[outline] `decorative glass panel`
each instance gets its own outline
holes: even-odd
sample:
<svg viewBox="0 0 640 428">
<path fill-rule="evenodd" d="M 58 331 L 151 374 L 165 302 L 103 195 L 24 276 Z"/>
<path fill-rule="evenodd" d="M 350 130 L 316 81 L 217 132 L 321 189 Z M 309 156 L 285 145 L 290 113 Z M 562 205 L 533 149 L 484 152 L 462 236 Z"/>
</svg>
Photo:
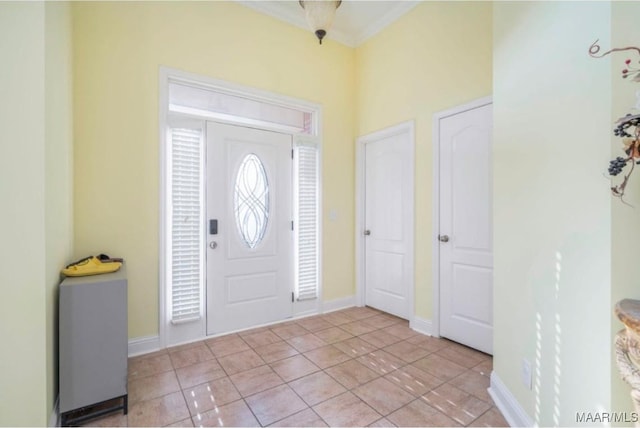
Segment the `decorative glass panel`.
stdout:
<svg viewBox="0 0 640 428">
<path fill-rule="evenodd" d="M 234 210 L 236 223 L 239 234 L 248 247 L 254 249 L 262 240 L 266 231 L 269 217 L 269 185 L 264 165 L 256 154 L 248 154 L 242 161 L 235 180 L 234 199 Z"/>
</svg>

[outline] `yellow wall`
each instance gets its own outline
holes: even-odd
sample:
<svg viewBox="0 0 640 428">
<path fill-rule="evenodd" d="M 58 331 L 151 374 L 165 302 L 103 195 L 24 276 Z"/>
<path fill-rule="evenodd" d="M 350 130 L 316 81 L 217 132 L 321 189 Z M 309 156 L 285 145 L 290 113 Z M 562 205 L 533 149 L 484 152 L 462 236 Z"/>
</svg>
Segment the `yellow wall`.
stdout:
<svg viewBox="0 0 640 428">
<path fill-rule="evenodd" d="M 576 426 L 576 412 L 611 411 L 611 389 L 611 200 L 608 181 L 602 177 L 610 160 L 611 121 L 611 69 L 607 59 L 593 60 L 586 54 L 592 42 L 598 37 L 603 46 L 610 46 L 610 4 L 602 2 L 495 2 L 494 7 L 494 287 L 494 371 L 538 426 Z M 521 361 L 526 357 L 533 365 L 533 390 L 526 389 L 521 381 Z"/>
<path fill-rule="evenodd" d="M 0 149 L 0 235 L 3 243 L 0 247 L 0 257 L 4 267 L 0 272 L 3 306 L 0 316 L 0 337 L 5 345 L 5 351 L 0 359 L 0 426 L 35 426 L 47 424 L 57 393 L 57 338 L 56 317 L 58 273 L 61 265 L 67 261 L 71 251 L 71 204 L 70 161 L 71 157 L 70 108 L 70 41 L 68 7 L 62 3 L 54 6 L 40 2 L 26 3 L 6 3 L 0 3 L 0 55 L 4 62 L 0 70 L 0 92 L 3 98 L 0 104 L 0 129 L 4 130 Z"/>
<path fill-rule="evenodd" d="M 75 180 L 75 249 L 78 256 L 102 252 L 127 259 L 129 279 L 129 337 L 138 337 L 158 334 L 158 213 L 159 208 L 158 69 L 163 65 L 323 104 L 324 169 L 323 198 L 325 214 L 334 209 L 338 214 L 336 222 L 324 221 L 324 300 L 330 300 L 354 294 L 354 148 L 354 50 L 329 40 L 320 47 L 311 34 L 232 2 L 78 2 L 73 4 L 74 55 Z"/>
<path fill-rule="evenodd" d="M 431 236 L 431 122 L 433 113 L 491 93 L 491 4 L 482 2 L 457 3 L 433 2 L 423 3 L 355 51 L 331 41 L 319 47 L 306 32 L 229 2 L 184 3 L 91 3 L 74 3 L 75 137 L 76 256 L 100 252 L 122 256 L 128 260 L 130 280 L 130 338 L 157 334 L 158 228 L 158 124 L 157 86 L 158 66 L 164 65 L 320 103 L 324 106 L 324 211 L 337 210 L 337 221 L 324 221 L 324 301 L 354 295 L 354 137 L 410 119 L 416 119 L 416 236 Z M 431 246 L 429 240 L 416 239 L 416 308 L 419 317 L 431 318 Z"/>
<path fill-rule="evenodd" d="M 638 207 L 640 207 L 640 178 L 636 169 L 630 180 L 626 193 L 625 199 L 632 207 L 623 204 L 612 198 L 612 253 L 611 257 L 612 269 L 612 304 L 624 298 L 640 299 L 640 290 L 637 285 L 640 277 L 640 265 L 637 261 L 637 256 L 640 252 L 640 228 L 638 228 Z M 640 58 L 636 53 L 630 51 L 613 54 L 611 58 L 612 76 L 612 112 L 611 123 L 631 111 L 630 108 L 636 104 L 636 91 L 640 89 L 640 84 L 621 78 L 621 71 L 625 66 L 624 62 L 628 57 L 637 65 Z M 640 2 L 614 2 L 611 7 L 613 24 L 611 47 L 640 46 L 640 29 L 636 18 L 640 15 Z M 611 380 L 612 384 L 612 405 L 614 410 L 631 412 L 633 408 L 629 395 L 630 387 L 621 379 L 614 359 L 612 366 Z M 611 133 L 612 141 L 612 157 L 623 156 L 620 140 Z M 614 335 L 621 329 L 622 325 L 612 313 L 612 334 Z M 610 47 L 603 45 L 603 50 Z"/>
<path fill-rule="evenodd" d="M 432 241 L 432 190 L 433 184 L 432 161 L 432 122 L 434 113 L 492 94 L 492 4 L 488 2 L 424 2 L 374 37 L 356 49 L 356 131 L 357 135 L 364 135 L 413 118 L 416 126 L 415 173 L 416 190 L 415 199 L 416 238 L 415 243 L 416 316 L 427 319 L 432 319 Z"/>
</svg>

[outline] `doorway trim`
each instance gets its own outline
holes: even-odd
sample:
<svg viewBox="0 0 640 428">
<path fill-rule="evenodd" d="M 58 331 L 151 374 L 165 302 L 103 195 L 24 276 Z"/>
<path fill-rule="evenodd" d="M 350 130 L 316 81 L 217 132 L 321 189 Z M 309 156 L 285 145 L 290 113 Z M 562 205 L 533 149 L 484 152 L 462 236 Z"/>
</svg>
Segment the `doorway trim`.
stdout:
<svg viewBox="0 0 640 428">
<path fill-rule="evenodd" d="M 433 126 L 432 143 L 433 163 L 432 216 L 432 266 L 433 302 L 431 328 L 431 335 L 435 337 L 440 337 L 440 245 L 438 240 L 440 223 L 440 120 L 458 114 L 481 107 L 494 103 L 493 102 L 492 96 L 486 96 L 452 108 L 434 113 L 433 118 Z"/>
<path fill-rule="evenodd" d="M 167 288 L 169 282 L 166 276 L 168 243 L 166 226 L 167 222 L 166 206 L 170 196 L 167 192 L 168 175 L 167 166 L 167 149 L 168 141 L 167 128 L 170 122 L 170 115 L 199 120 L 203 122 L 211 121 L 285 133 L 282 129 L 271 127 L 265 124 L 257 125 L 222 117 L 212 117 L 188 113 L 171 113 L 169 103 L 169 86 L 172 81 L 249 99 L 308 112 L 312 114 L 311 134 L 289 133 L 295 141 L 314 141 L 318 149 L 318 210 L 319 214 L 318 229 L 318 297 L 314 300 L 295 302 L 293 319 L 322 312 L 323 272 L 323 228 L 322 224 L 323 160 L 323 107 L 319 104 L 265 90 L 239 84 L 160 65 L 158 76 L 158 104 L 159 178 L 158 257 L 158 346 L 161 350 L 167 347 L 200 340 L 206 338 L 206 293 L 202 297 L 203 314 L 196 327 L 190 330 L 186 337 L 174 343 L 168 343 L 170 325 L 169 314 L 169 296 Z"/>
<path fill-rule="evenodd" d="M 415 121 L 411 120 L 361 136 L 356 139 L 356 188 L 355 249 L 356 299 L 356 306 L 365 306 L 366 285 L 365 280 L 365 238 L 364 234 L 365 226 L 365 173 L 366 169 L 365 148 L 367 144 L 380 139 L 404 133 L 408 133 L 410 141 L 410 150 L 411 158 L 409 163 L 410 167 L 410 194 L 414 196 L 410 201 L 411 220 L 409 226 L 409 246 L 408 261 L 412 274 L 409 285 L 408 298 L 410 307 L 409 320 L 410 324 L 414 324 L 415 312 Z"/>
</svg>

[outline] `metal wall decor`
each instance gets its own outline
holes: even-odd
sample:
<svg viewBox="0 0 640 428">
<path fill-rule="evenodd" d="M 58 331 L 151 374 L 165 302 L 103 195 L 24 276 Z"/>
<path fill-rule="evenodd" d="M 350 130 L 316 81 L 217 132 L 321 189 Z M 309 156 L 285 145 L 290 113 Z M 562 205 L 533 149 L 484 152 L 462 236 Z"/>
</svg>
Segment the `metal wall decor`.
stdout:
<svg viewBox="0 0 640 428">
<path fill-rule="evenodd" d="M 630 176 L 633 172 L 636 165 L 640 165 L 640 89 L 636 93 L 638 101 L 632 109 L 634 112 L 627 113 L 626 115 L 615 122 L 614 135 L 622 139 L 624 156 L 619 156 L 610 161 L 608 171 L 613 181 L 618 175 L 623 174 L 623 180 L 617 184 L 612 183 L 611 191 L 614 196 L 618 197 L 624 202 L 624 194 Z M 625 66 L 622 70 L 622 78 L 630 80 L 640 84 L 640 60 L 628 58 L 624 61 Z M 640 58 L 640 47 L 632 47 L 614 48 L 599 55 L 600 47 L 597 39 L 589 49 L 589 56 L 596 58 L 601 58 L 615 52 L 630 51 L 635 52 Z"/>
</svg>

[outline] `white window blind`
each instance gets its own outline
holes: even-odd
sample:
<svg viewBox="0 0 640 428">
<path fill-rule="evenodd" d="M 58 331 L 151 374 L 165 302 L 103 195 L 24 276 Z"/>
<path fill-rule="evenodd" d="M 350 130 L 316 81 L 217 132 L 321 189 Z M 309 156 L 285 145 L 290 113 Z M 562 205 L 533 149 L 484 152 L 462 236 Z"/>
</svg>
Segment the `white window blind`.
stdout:
<svg viewBox="0 0 640 428">
<path fill-rule="evenodd" d="M 203 233 L 201 216 L 202 208 L 202 142 L 203 134 L 201 129 L 170 128 L 170 141 L 171 223 L 170 243 L 171 315 L 172 323 L 179 323 L 199 319 L 201 315 L 202 282 L 203 278 L 202 269 Z"/>
<path fill-rule="evenodd" d="M 318 294 L 319 272 L 318 246 L 319 242 L 318 213 L 319 188 L 318 184 L 319 162 L 318 150 L 316 144 L 299 144 L 296 148 L 295 176 L 297 181 L 295 186 L 296 214 L 295 240 L 296 244 L 296 282 L 297 300 L 316 299 Z"/>
</svg>

